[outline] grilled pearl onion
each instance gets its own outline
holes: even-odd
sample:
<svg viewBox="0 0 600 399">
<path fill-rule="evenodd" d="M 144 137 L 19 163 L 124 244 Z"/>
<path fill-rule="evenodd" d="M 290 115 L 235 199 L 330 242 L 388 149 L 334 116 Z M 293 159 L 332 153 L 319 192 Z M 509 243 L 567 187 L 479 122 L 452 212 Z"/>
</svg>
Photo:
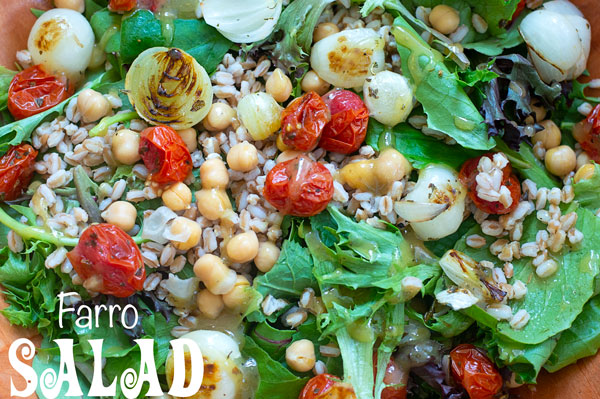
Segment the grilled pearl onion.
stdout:
<svg viewBox="0 0 600 399">
<path fill-rule="evenodd" d="M 465 206 L 465 201 L 467 190 L 459 180 L 456 171 L 444 165 L 430 164 L 420 171 L 418 180 L 413 190 L 405 197 L 404 201 L 411 201 L 417 203 L 421 203 L 425 206 L 431 206 L 428 204 L 438 204 L 445 205 L 439 214 L 432 219 L 427 221 L 409 223 L 417 235 L 424 240 L 433 240 L 448 236 L 456 231 L 462 222 Z"/>
<path fill-rule="evenodd" d="M 362 87 L 367 77 L 383 70 L 385 66 L 384 39 L 372 29 L 360 28 L 361 29 L 346 30 L 329 36 L 317 42 L 313 47 L 311 53 L 310 65 L 315 70 L 319 77 L 337 87 L 344 88 L 351 88 Z"/>
<path fill-rule="evenodd" d="M 184 335 L 180 338 L 191 339 L 199 346 L 204 362 L 204 372 L 201 389 L 194 395 L 187 397 L 187 399 L 212 399 L 235 398 L 240 397 L 244 383 L 244 376 L 241 370 L 242 364 L 242 357 L 237 343 L 228 335 L 219 331 L 203 330 L 197 330 Z M 174 361 L 172 352 L 170 352 L 165 365 L 165 372 L 169 388 L 174 380 Z M 186 368 L 185 387 L 190 385 L 191 371 Z M 186 349 L 185 356 L 186 364 L 190 362 L 190 354 Z"/>
<path fill-rule="evenodd" d="M 125 85 L 129 100 L 134 106 L 138 114 L 145 120 L 154 125 L 167 125 L 176 130 L 180 130 L 191 127 L 199 123 L 209 112 L 212 102 L 213 94 L 211 81 L 204 68 L 191 56 L 182 50 L 176 48 L 154 47 L 143 51 L 133 62 L 126 76 Z"/>
</svg>

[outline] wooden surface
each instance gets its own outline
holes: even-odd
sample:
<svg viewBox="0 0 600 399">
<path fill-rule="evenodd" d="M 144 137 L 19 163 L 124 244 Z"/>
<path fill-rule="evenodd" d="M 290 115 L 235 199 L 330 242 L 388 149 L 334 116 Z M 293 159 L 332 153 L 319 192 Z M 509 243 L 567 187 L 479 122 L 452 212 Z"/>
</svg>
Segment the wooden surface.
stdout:
<svg viewBox="0 0 600 399">
<path fill-rule="evenodd" d="M 524 399 L 600 399 L 600 385 L 597 381 L 600 377 L 600 355 L 593 358 L 584 359 L 558 373 L 550 374 L 542 372 L 537 386 L 523 387 L 515 392 L 517 397 Z M 0 0 L 0 47 L 0 64 L 9 67 L 13 67 L 15 51 L 26 47 L 29 30 L 35 19 L 29 11 L 29 7 L 47 9 L 50 5 L 50 0 Z M 0 316 L 0 371 L 0 397 L 8 397 L 10 386 L 10 376 L 18 376 L 9 364 L 7 358 L 8 348 L 14 339 L 18 337 L 32 337 L 39 340 L 33 331 L 14 327 L 9 324 L 7 320 Z M 600 0 L 573 0 L 580 8 L 592 24 L 593 36 L 596 40 L 592 44 L 592 53 L 588 67 L 593 77 L 600 77 Z M 16 387 L 21 388 L 24 386 L 15 380 Z M 0 297 L 0 308 L 5 307 L 4 303 Z"/>
</svg>

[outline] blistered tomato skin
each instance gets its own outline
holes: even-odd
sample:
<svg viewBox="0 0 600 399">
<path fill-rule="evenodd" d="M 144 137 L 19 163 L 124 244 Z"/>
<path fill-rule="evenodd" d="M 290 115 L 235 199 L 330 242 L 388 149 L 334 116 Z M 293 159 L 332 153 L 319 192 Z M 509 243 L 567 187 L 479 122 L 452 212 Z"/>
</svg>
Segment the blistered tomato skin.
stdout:
<svg viewBox="0 0 600 399">
<path fill-rule="evenodd" d="M 320 374 L 310 379 L 306 384 L 299 396 L 299 399 L 355 399 L 356 397 L 355 393 L 351 385 L 347 383 L 343 383 L 338 377 L 330 374 Z"/>
<path fill-rule="evenodd" d="M 323 99 L 329 108 L 331 115 L 331 119 L 324 129 L 318 146 L 328 151 L 349 154 L 356 151 L 364 141 L 366 136 L 369 117 L 368 109 L 360 97 L 351 91 L 339 89 L 335 89 L 324 95 Z"/>
<path fill-rule="evenodd" d="M 292 149 L 303 151 L 311 151 L 316 147 L 323 132 L 324 127 L 329 121 L 331 116 L 328 107 L 320 96 L 316 92 L 311 91 L 296 99 L 289 104 L 282 112 L 282 119 L 281 136 L 284 143 Z"/>
<path fill-rule="evenodd" d="M 492 158 L 493 154 L 486 154 L 469 160 L 462 165 L 459 175 L 459 180 L 469 189 L 469 196 L 476 206 L 479 209 L 485 213 L 499 215 L 510 213 L 517 207 L 521 196 L 521 189 L 519 181 L 512 171 L 512 168 L 509 163 L 502 171 L 503 173 L 502 184 L 508 188 L 511 194 L 512 202 L 509 207 L 505 207 L 501 202 L 497 201 L 493 202 L 482 199 L 477 195 L 477 185 L 476 177 L 478 173 L 477 168 L 481 157 L 485 157 Z"/>
<path fill-rule="evenodd" d="M 269 203 L 284 214 L 305 217 L 316 215 L 325 209 L 333 196 L 333 179 L 328 169 L 320 163 L 316 162 L 305 156 L 301 155 L 293 159 L 278 164 L 271 170 L 267 176 L 263 194 Z"/>
<path fill-rule="evenodd" d="M 471 399 L 492 399 L 501 389 L 503 384 L 503 380 L 498 370 L 483 351 L 470 344 L 462 344 L 453 349 L 450 354 L 452 375 L 456 382 L 463 386 Z"/>
<path fill-rule="evenodd" d="M 157 183 L 162 184 L 174 183 L 183 181 L 191 171 L 193 166 L 190 153 L 182 138 L 177 134 L 175 130 L 167 126 L 157 126 L 145 129 L 140 136 L 139 153 L 146 167 L 151 175 L 151 180 Z"/>
<path fill-rule="evenodd" d="M 17 199 L 30 182 L 34 172 L 35 159 L 38 153 L 30 144 L 21 144 L 11 148 L 7 153 L 0 158 L 0 200 L 8 201 Z"/>
<path fill-rule="evenodd" d="M 135 8 L 137 4 L 137 0 L 110 0 L 108 7 L 110 11 L 117 12 L 126 12 L 130 11 Z"/>
<path fill-rule="evenodd" d="M 77 273 L 83 280 L 94 279 L 94 290 L 101 293 L 118 297 L 127 297 L 142 289 L 146 276 L 141 252 L 131 237 L 120 228 L 111 224 L 104 223 L 92 225 L 83 231 L 77 245 L 67 256 Z"/>
<path fill-rule="evenodd" d="M 596 162 L 600 162 L 600 103 L 591 112 L 586 119 L 576 124 L 573 130 L 573 137 L 577 140 L 588 155 Z"/>
<path fill-rule="evenodd" d="M 70 96 L 71 92 L 63 82 L 59 81 L 56 77 L 45 72 L 39 64 L 26 69 L 16 74 L 9 85 L 7 106 L 9 111 L 15 119 L 19 120 L 37 114 L 55 106 Z"/>
</svg>

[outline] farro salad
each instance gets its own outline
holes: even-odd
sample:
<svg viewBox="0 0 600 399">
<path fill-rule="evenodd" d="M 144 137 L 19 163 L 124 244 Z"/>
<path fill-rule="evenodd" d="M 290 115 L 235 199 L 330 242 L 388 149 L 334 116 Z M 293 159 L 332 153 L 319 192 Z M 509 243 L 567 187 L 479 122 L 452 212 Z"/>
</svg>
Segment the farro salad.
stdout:
<svg viewBox="0 0 600 399">
<path fill-rule="evenodd" d="M 553 373 L 600 348 L 600 236 L 600 169 L 600 99 L 586 95 L 585 88 L 600 88 L 600 81 L 580 83 L 590 53 L 591 27 L 578 8 L 564 0 L 54 0 L 54 10 L 30 10 L 38 18 L 13 70 L 0 66 L 0 280 L 8 307 L 0 312 L 13 324 L 37 329 L 43 338 L 32 365 L 36 372 L 61 369 L 56 339 L 72 339 L 78 380 L 86 398 L 95 366 L 90 340 L 103 339 L 101 371 L 105 386 L 129 369 L 140 370 L 141 351 L 134 339 L 153 338 L 155 371 L 165 393 L 176 378 L 170 341 L 181 336 L 197 342 L 205 364 L 202 385 L 192 399 L 296 399 L 509 398 L 511 388 L 534 382 L 542 369 Z M 117 382 L 112 398 L 173 396 L 148 394 L 149 383 L 134 397 Z M 89 310 L 116 307 L 135 309 L 135 314 Z"/>
</svg>

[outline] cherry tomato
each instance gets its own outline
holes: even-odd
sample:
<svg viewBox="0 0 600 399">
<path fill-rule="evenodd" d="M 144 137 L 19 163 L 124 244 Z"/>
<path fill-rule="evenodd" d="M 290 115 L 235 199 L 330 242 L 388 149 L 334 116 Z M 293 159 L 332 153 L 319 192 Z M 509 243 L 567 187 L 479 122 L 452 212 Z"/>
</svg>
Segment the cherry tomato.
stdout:
<svg viewBox="0 0 600 399">
<path fill-rule="evenodd" d="M 330 374 L 320 374 L 310 379 L 306 384 L 299 396 L 299 399 L 356 399 L 356 395 L 351 385 L 343 382 L 337 377 Z"/>
<path fill-rule="evenodd" d="M 137 0 L 110 0 L 108 7 L 110 11 L 117 12 L 127 12 L 132 10 L 137 4 Z"/>
<path fill-rule="evenodd" d="M 596 162 L 600 162 L 600 103 L 592 111 L 587 118 L 575 125 L 573 129 L 573 137 L 578 141 L 589 156 Z"/>
<path fill-rule="evenodd" d="M 38 153 L 30 144 L 21 144 L 13 147 L 9 151 L 0 158 L 0 200 L 10 201 L 18 198 L 31 181 L 34 171 L 35 159 Z"/>
<path fill-rule="evenodd" d="M 163 184 L 179 182 L 183 181 L 191 171 L 193 166 L 190 153 L 183 140 L 175 130 L 167 126 L 156 126 L 145 129 L 141 134 L 139 148 L 140 155 L 148 171 L 152 174 L 151 180 L 157 183 Z"/>
<path fill-rule="evenodd" d="M 386 369 L 383 381 L 388 386 L 382 390 L 381 399 L 405 399 L 407 395 L 406 385 L 408 381 L 408 375 L 394 360 L 390 358 L 386 366 Z M 374 377 L 376 379 L 377 371 L 377 353 L 373 353 Z"/>
<path fill-rule="evenodd" d="M 311 91 L 296 99 L 289 104 L 282 112 L 282 127 L 281 134 L 284 144 L 293 149 L 304 151 L 311 151 L 317 146 L 325 125 L 330 121 L 330 113 L 328 107 L 320 96 L 316 92 Z"/>
<path fill-rule="evenodd" d="M 46 73 L 40 65 L 36 65 L 26 69 L 16 74 L 11 81 L 8 92 L 8 109 L 15 119 L 23 119 L 49 109 L 63 101 L 71 95 L 71 91 L 67 88 L 65 84 L 52 75 Z"/>
<path fill-rule="evenodd" d="M 492 202 L 480 198 L 477 194 L 477 185 L 476 177 L 478 173 L 477 167 L 481 158 L 484 157 L 492 158 L 493 154 L 486 154 L 466 161 L 462 166 L 459 175 L 459 180 L 468 188 L 470 197 L 478 209 L 489 214 L 496 214 L 500 215 L 509 213 L 515 209 L 520 201 L 521 191 L 519 180 L 512 172 L 512 168 L 509 163 L 502 171 L 503 175 L 502 184 L 510 190 L 512 201 L 510 207 L 505 207 L 501 202 L 497 201 Z"/>
<path fill-rule="evenodd" d="M 483 351 L 470 344 L 462 344 L 453 349 L 450 354 L 452 374 L 455 380 L 464 387 L 471 399 L 489 399 L 499 392 L 503 384 L 503 380 L 498 370 Z"/>
<path fill-rule="evenodd" d="M 320 163 L 316 162 L 305 156 L 301 155 L 293 159 L 278 164 L 268 173 L 263 193 L 268 202 L 284 214 L 307 217 L 315 215 L 324 210 L 333 196 L 333 179 L 328 169 Z"/>
<path fill-rule="evenodd" d="M 146 276 L 141 252 L 131 237 L 121 229 L 114 225 L 105 223 L 92 225 L 83 231 L 77 245 L 67 256 L 77 273 L 84 281 L 93 278 L 92 282 L 93 290 L 101 293 L 118 297 L 127 297 L 142 289 Z"/>
<path fill-rule="evenodd" d="M 324 129 L 318 146 L 328 151 L 348 154 L 357 150 L 363 142 L 366 136 L 369 117 L 369 113 L 365 105 L 359 96 L 349 90 L 335 89 L 324 95 L 323 99 L 329 108 L 331 115 L 331 119 Z"/>
</svg>

